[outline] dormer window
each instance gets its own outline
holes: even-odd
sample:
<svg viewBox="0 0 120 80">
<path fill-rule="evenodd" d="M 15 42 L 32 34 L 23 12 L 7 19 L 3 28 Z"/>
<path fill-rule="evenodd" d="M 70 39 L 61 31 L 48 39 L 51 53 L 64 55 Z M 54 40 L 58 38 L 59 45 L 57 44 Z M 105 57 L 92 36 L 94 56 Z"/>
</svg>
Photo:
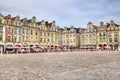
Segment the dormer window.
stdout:
<svg viewBox="0 0 120 80">
<path fill-rule="evenodd" d="M 8 24 L 9 25 L 11 25 L 11 21 L 9 19 Z"/>
<path fill-rule="evenodd" d="M 19 26 L 21 26 L 20 23 L 19 21 Z"/>
<path fill-rule="evenodd" d="M 70 31 L 73 32 L 74 32 L 74 30 Z"/>
<path fill-rule="evenodd" d="M 19 26 L 19 21 L 17 21 L 17 26 Z"/>
<path fill-rule="evenodd" d="M 35 27 L 35 24 L 33 24 L 33 27 Z"/>
<path fill-rule="evenodd" d="M 17 26 L 17 22 L 15 22 L 15 26 Z"/>
<path fill-rule="evenodd" d="M 111 25 L 114 25 L 114 21 L 112 19 L 110 22 Z"/>
</svg>

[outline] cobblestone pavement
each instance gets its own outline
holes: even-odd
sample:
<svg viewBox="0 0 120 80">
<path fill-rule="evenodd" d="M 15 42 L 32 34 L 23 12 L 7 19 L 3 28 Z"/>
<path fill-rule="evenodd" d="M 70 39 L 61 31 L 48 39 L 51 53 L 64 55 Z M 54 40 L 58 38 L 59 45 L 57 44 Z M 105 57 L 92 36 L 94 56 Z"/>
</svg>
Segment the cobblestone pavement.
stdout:
<svg viewBox="0 0 120 80">
<path fill-rule="evenodd" d="M 44 53 L 40 53 L 22 54 L 14 54 L 0 55 L 0 80 L 120 80 L 120 52 L 116 51 L 102 51 L 84 52 L 86 51 L 80 52 L 81 51 L 77 52 L 77 51 L 75 52 L 62 52 Z"/>
</svg>

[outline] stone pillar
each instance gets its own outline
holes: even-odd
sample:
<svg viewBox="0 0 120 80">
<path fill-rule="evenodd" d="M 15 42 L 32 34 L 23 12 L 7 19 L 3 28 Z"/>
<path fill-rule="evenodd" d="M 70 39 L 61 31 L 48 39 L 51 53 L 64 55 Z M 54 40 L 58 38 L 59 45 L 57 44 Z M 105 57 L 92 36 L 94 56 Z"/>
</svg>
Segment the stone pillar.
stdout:
<svg viewBox="0 0 120 80">
<path fill-rule="evenodd" d="M 120 43 L 118 46 L 118 51 L 120 51 Z"/>
<path fill-rule="evenodd" d="M 97 44 L 96 49 L 99 50 L 99 45 L 98 46 Z"/>
<path fill-rule="evenodd" d="M 113 51 L 115 48 L 113 44 L 113 46 Z"/>
</svg>

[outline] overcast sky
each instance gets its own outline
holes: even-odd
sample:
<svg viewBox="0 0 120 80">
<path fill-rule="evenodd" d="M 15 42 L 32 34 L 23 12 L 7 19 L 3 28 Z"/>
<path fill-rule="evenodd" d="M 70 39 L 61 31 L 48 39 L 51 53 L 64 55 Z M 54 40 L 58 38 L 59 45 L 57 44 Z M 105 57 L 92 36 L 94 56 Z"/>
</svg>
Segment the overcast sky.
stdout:
<svg viewBox="0 0 120 80">
<path fill-rule="evenodd" d="M 4 16 L 10 14 L 14 17 L 14 16 L 19 15 L 20 15 L 21 19 L 25 17 L 27 17 L 29 20 L 32 16 L 36 16 L 37 20 L 37 21 L 46 20 L 50 22 L 52 22 L 54 20 L 56 21 L 56 25 L 60 25 L 58 26 L 63 27 L 65 26 L 70 27 L 72 25 L 76 27 L 86 27 L 87 24 L 90 20 L 95 25 L 99 25 L 100 21 L 104 21 L 106 24 L 106 22 L 110 22 L 110 20 L 114 20 L 116 23 L 120 24 L 120 0 L 0 0 L 0 14 L 1 12 Z"/>
</svg>

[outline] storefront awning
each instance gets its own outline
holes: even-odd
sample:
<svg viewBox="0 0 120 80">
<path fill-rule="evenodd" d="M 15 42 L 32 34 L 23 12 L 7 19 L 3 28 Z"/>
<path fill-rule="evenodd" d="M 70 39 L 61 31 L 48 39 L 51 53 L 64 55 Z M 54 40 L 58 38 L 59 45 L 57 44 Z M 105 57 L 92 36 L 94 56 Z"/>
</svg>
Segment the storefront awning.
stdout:
<svg viewBox="0 0 120 80">
<path fill-rule="evenodd" d="M 15 45 L 14 48 L 18 48 L 17 49 L 22 47 L 20 46 L 22 45 Z"/>
<path fill-rule="evenodd" d="M 14 48 L 13 45 L 6 45 L 6 48 L 9 49 L 13 49 Z"/>
</svg>

